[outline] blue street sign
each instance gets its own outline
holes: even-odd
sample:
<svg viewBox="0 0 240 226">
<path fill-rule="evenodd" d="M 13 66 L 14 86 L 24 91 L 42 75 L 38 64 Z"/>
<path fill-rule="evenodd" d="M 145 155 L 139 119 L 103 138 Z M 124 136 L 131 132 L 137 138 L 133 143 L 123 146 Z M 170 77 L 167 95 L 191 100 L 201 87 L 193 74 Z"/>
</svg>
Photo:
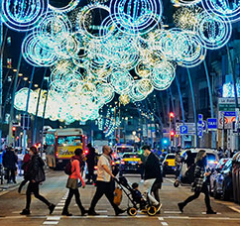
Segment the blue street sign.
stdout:
<svg viewBox="0 0 240 226">
<path fill-rule="evenodd" d="M 203 133 L 203 126 L 202 128 L 203 122 L 203 115 L 202 114 L 198 114 L 198 136 L 201 137 L 202 137 Z"/>
<path fill-rule="evenodd" d="M 203 127 L 202 126 L 198 126 L 198 136 L 201 137 L 203 136 Z"/>
<path fill-rule="evenodd" d="M 206 131 L 206 121 L 203 121 L 202 126 L 203 131 Z"/>
<path fill-rule="evenodd" d="M 224 111 L 224 115 L 225 117 L 230 116 L 236 116 L 236 112 L 234 111 L 235 112 L 230 112 L 226 111 L 225 113 Z"/>
<path fill-rule="evenodd" d="M 180 127 L 180 133 L 181 135 L 188 134 L 188 126 L 183 126 L 185 125 L 181 126 Z"/>
<path fill-rule="evenodd" d="M 216 130 L 217 128 L 217 118 L 208 118 L 207 120 L 207 124 L 208 130 Z"/>
</svg>

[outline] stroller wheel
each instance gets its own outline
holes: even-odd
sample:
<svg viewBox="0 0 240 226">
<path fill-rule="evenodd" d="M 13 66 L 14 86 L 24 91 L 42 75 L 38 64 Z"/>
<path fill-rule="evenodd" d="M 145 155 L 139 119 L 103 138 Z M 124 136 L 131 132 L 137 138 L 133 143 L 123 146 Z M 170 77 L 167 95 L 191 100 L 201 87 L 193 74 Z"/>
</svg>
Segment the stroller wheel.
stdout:
<svg viewBox="0 0 240 226">
<path fill-rule="evenodd" d="M 129 207 L 127 210 L 127 214 L 130 216 L 135 216 L 137 213 L 137 209 L 134 207 Z"/>
<path fill-rule="evenodd" d="M 157 211 L 157 208 L 154 206 L 149 206 L 147 209 L 147 213 L 149 216 L 153 216 L 156 215 Z"/>
<path fill-rule="evenodd" d="M 173 185 L 175 186 L 173 187 L 179 187 L 179 181 L 175 181 Z"/>
</svg>

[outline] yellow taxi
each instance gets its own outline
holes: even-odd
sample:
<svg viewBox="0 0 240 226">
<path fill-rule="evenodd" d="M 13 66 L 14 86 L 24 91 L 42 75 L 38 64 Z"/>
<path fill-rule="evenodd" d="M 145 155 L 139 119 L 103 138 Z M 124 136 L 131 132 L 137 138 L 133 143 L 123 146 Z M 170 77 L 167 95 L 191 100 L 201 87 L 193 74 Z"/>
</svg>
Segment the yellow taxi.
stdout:
<svg viewBox="0 0 240 226">
<path fill-rule="evenodd" d="M 163 165 L 163 175 L 170 174 L 174 174 L 175 172 L 175 154 L 171 153 L 170 153 L 166 155 L 162 165 Z"/>
<path fill-rule="evenodd" d="M 125 152 L 124 154 L 123 152 L 122 158 L 115 162 L 116 165 L 119 165 L 120 170 L 121 168 L 122 173 L 138 173 L 140 168 L 141 159 L 139 154 L 136 152 Z"/>
</svg>

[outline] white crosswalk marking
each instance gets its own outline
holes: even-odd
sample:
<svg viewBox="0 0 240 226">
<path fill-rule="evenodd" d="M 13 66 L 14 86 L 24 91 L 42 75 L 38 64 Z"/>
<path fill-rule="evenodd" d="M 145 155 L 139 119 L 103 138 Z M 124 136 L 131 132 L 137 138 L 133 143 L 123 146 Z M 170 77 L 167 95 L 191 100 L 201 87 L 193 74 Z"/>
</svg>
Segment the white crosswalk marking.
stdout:
<svg viewBox="0 0 240 226">
<path fill-rule="evenodd" d="M 47 221 L 43 222 L 43 225 L 56 225 L 60 222 L 58 221 Z"/>
</svg>

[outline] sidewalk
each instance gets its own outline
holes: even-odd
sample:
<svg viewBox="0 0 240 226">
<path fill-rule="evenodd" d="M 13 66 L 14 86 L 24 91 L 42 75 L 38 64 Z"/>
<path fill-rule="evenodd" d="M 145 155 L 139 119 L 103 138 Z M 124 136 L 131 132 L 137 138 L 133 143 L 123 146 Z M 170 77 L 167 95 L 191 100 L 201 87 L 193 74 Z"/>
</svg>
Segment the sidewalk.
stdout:
<svg viewBox="0 0 240 226">
<path fill-rule="evenodd" d="M 2 185 L 1 183 L 0 185 L 0 194 L 1 196 L 1 192 L 5 192 L 6 190 L 10 190 L 10 189 L 18 187 L 23 180 L 23 175 L 21 176 L 19 175 L 19 171 L 18 174 L 16 177 L 16 182 L 18 183 L 14 184 L 12 181 L 10 184 L 7 184 L 7 180 L 4 180 Z"/>
</svg>

